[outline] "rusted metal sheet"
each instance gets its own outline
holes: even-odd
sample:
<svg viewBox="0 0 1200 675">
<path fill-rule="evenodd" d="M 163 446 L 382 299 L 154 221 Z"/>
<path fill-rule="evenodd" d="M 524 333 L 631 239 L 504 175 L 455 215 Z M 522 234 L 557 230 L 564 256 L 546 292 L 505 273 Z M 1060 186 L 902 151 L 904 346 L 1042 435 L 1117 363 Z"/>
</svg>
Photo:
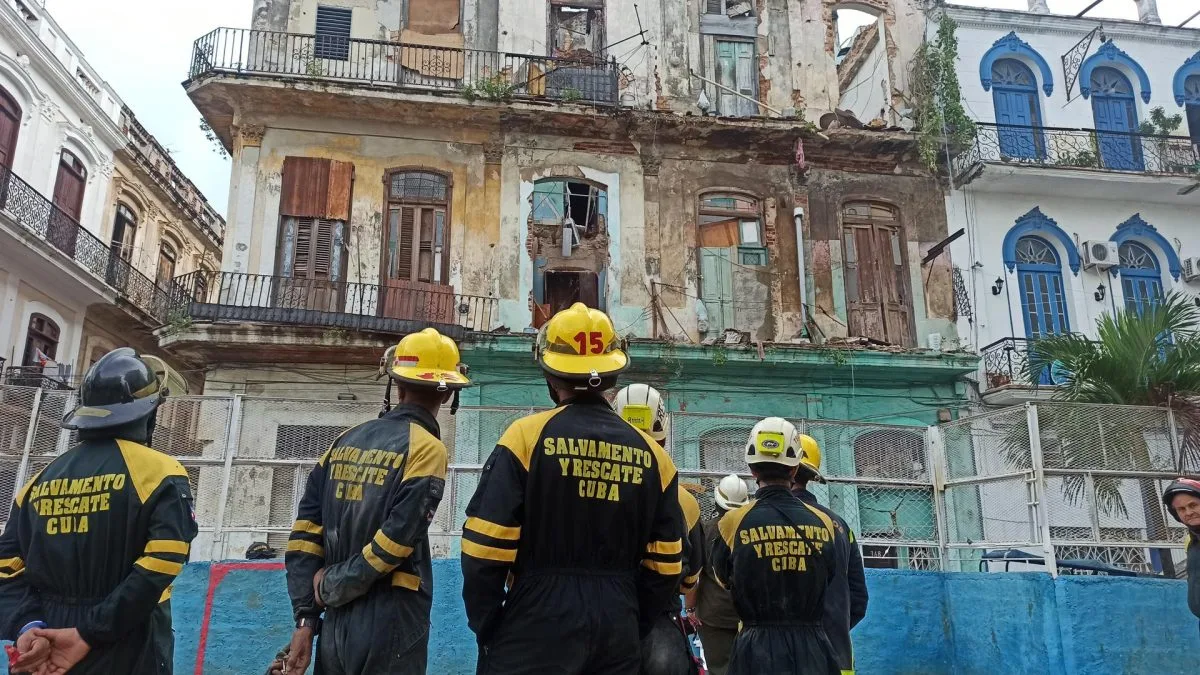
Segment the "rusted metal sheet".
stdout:
<svg viewBox="0 0 1200 675">
<path fill-rule="evenodd" d="M 320 158 L 287 156 L 284 160 L 282 171 L 280 206 L 280 214 L 308 218 L 324 218 L 326 214 L 330 160 Z"/>
<path fill-rule="evenodd" d="M 327 177 L 327 200 L 324 217 L 330 219 L 348 221 L 350 214 L 351 191 L 353 176 L 354 164 L 347 162 L 324 160 L 328 162 Z"/>
</svg>

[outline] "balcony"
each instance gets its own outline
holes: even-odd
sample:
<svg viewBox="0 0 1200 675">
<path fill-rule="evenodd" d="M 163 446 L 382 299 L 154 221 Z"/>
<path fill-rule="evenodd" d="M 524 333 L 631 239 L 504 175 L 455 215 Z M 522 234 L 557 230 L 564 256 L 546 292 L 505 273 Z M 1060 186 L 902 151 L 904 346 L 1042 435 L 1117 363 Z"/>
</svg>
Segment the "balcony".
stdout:
<svg viewBox="0 0 1200 675">
<path fill-rule="evenodd" d="M 1163 136 L 1079 129 L 1006 125 L 979 123 L 977 135 L 973 145 L 953 160 L 955 179 L 961 184 L 974 179 L 986 164 L 1067 169 L 1093 170 L 1166 176 L 1193 177 L 1200 175 L 1200 147 L 1188 137 Z"/>
<path fill-rule="evenodd" d="M 2 384 L 8 385 L 66 391 L 72 389 L 65 380 L 47 374 L 44 368 L 33 366 L 13 366 L 3 370 Z M 0 359 L 0 364 L 4 360 Z"/>
<path fill-rule="evenodd" d="M 112 252 L 108 246 L 9 169 L 0 165 L 0 206 L 23 230 L 48 244 L 72 261 L 84 272 L 113 288 L 118 296 L 145 314 L 148 322 L 160 324 L 166 321 L 169 294 L 118 255 Z"/>
<path fill-rule="evenodd" d="M 1054 390 L 1059 372 L 1056 366 L 1048 367 L 1034 382 L 1029 373 L 1029 340 L 1025 338 L 1006 337 L 987 345 L 981 350 L 984 379 L 982 394 L 984 401 L 991 405 L 1010 405 L 1039 400 L 1048 400 Z"/>
<path fill-rule="evenodd" d="M 430 326 L 457 340 L 472 332 L 488 332 L 498 325 L 498 302 L 496 298 L 456 294 L 449 286 L 395 281 L 383 285 L 303 279 L 255 274 L 197 272 L 176 278 L 176 294 L 170 310 L 171 325 L 194 321 L 263 323 L 301 327 L 350 330 L 395 335 L 409 334 Z"/>
<path fill-rule="evenodd" d="M 255 76 L 367 85 L 391 90 L 424 93 L 455 93 L 471 101 L 476 98 L 494 101 L 540 100 L 614 106 L 618 103 L 618 64 L 598 58 L 560 58 L 412 44 L 221 27 L 195 41 L 188 81 L 214 75 Z"/>
</svg>

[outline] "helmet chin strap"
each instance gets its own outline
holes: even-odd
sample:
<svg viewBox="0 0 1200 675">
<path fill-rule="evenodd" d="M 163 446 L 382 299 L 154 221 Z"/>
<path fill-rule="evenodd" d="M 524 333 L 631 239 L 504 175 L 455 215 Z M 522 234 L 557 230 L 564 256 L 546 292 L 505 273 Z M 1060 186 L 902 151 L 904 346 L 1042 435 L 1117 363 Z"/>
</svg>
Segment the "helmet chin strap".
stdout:
<svg viewBox="0 0 1200 675">
<path fill-rule="evenodd" d="M 381 410 L 378 416 L 381 418 L 390 411 L 392 406 L 391 402 L 392 380 L 389 376 L 386 388 Z"/>
</svg>

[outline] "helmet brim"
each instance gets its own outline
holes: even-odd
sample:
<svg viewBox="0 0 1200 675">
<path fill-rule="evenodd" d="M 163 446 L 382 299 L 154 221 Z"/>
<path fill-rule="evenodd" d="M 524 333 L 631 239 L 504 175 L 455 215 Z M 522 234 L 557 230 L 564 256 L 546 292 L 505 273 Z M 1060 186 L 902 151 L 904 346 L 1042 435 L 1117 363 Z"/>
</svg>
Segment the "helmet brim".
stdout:
<svg viewBox="0 0 1200 675">
<path fill-rule="evenodd" d="M 624 351 L 618 349 L 602 354 L 584 356 L 547 351 L 543 351 L 540 362 L 542 369 L 555 376 L 569 380 L 588 379 L 594 371 L 600 377 L 618 374 L 624 371 L 629 365 L 629 358 Z"/>
<path fill-rule="evenodd" d="M 801 461 L 800 466 L 800 471 L 807 475 L 809 480 L 824 484 L 828 482 L 827 480 L 820 471 Z"/>
<path fill-rule="evenodd" d="M 163 399 L 160 393 L 157 392 L 143 398 L 123 403 L 93 406 L 79 406 L 69 413 L 64 420 L 62 427 L 69 430 L 87 430 L 111 428 L 125 425 L 147 417 L 160 405 Z"/>
<path fill-rule="evenodd" d="M 447 390 L 463 389 L 472 385 L 471 381 L 464 375 L 456 370 L 447 370 L 424 368 L 417 366 L 391 367 L 387 374 L 394 380 L 405 385 L 435 389 L 440 388 L 444 385 Z"/>
</svg>

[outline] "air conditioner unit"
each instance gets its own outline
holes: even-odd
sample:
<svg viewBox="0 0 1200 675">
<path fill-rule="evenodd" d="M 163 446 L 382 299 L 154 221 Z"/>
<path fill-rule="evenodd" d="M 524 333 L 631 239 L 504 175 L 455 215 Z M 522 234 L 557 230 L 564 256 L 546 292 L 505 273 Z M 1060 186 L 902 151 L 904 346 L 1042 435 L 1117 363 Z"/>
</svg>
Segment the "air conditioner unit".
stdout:
<svg viewBox="0 0 1200 675">
<path fill-rule="evenodd" d="M 1185 258 L 1182 262 L 1182 274 L 1185 281 L 1190 282 L 1200 280 L 1200 257 Z"/>
<path fill-rule="evenodd" d="M 1116 266 L 1118 262 L 1118 247 L 1116 243 L 1107 240 L 1084 241 L 1081 247 L 1084 268 L 1094 268 L 1105 269 Z"/>
</svg>

